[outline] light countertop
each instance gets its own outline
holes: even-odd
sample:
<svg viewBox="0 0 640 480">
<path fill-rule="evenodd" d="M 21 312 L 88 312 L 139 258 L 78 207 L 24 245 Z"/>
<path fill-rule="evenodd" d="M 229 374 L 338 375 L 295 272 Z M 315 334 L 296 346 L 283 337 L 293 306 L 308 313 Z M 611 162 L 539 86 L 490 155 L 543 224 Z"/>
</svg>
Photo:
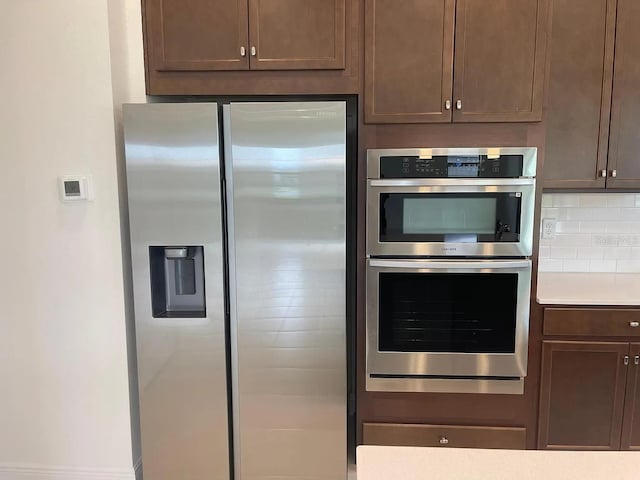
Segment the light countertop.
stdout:
<svg viewBox="0 0 640 480">
<path fill-rule="evenodd" d="M 640 273 L 560 273 L 540 272 L 538 277 L 537 296 L 538 303 L 551 305 L 556 304 L 579 305 L 610 305 L 614 306 L 631 305 L 640 306 Z"/>
<path fill-rule="evenodd" d="M 392 479 L 413 480 L 609 480 L 639 480 L 640 452 L 550 451 L 522 450 L 496 450 L 406 447 L 360 446 L 357 450 L 357 480 L 388 480 Z"/>
</svg>

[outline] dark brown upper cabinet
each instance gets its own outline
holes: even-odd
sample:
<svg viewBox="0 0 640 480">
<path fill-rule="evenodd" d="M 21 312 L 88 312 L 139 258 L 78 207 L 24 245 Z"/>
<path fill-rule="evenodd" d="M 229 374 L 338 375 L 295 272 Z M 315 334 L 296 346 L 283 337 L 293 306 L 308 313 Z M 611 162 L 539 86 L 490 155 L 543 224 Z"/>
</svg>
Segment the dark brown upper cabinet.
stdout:
<svg viewBox="0 0 640 480">
<path fill-rule="evenodd" d="M 640 148 L 640 131 L 637 126 L 640 119 L 640 97 L 636 94 L 640 89 L 640 2 L 632 0 L 554 0 L 552 32 L 550 46 L 551 64 L 547 118 L 547 134 L 544 173 L 544 187 L 565 189 L 576 188 L 640 188 L 640 160 L 637 155 Z"/>
<path fill-rule="evenodd" d="M 539 449 L 577 450 L 619 450 L 621 443 L 621 434 L 625 395 L 626 376 L 629 365 L 629 342 L 580 342 L 544 341 L 543 351 L 538 444 Z"/>
<path fill-rule="evenodd" d="M 618 0 L 618 6 L 613 87 L 613 98 L 611 112 L 611 127 L 609 149 L 609 177 L 607 181 L 607 188 L 640 188 L 640 158 L 638 154 L 640 150 L 640 7 L 639 0 Z"/>
<path fill-rule="evenodd" d="M 627 380 L 626 395 L 621 446 L 622 450 L 640 450 L 640 343 L 632 343 L 630 350 L 630 367 L 628 371 Z"/>
<path fill-rule="evenodd" d="M 345 0 L 249 0 L 250 12 L 249 16 L 250 36 L 251 69 L 287 70 L 292 69 L 343 69 L 345 65 Z"/>
<path fill-rule="evenodd" d="M 144 0 L 147 60 L 150 69 L 161 72 L 239 70 L 288 70 L 345 69 L 345 0 L 196 0 Z"/>
<path fill-rule="evenodd" d="M 529 122 L 542 120 L 542 109 L 548 22 L 548 0 L 400 0 L 366 0 L 365 8 L 365 122 L 370 123 Z"/>
<path fill-rule="evenodd" d="M 148 40 L 146 44 L 148 62 L 152 64 L 154 69 L 161 71 L 187 71 L 240 70 L 249 68 L 249 61 L 246 48 L 248 43 L 247 0 L 145 0 L 144 7 L 145 23 Z M 244 48 L 245 55 L 241 55 Z"/>
</svg>

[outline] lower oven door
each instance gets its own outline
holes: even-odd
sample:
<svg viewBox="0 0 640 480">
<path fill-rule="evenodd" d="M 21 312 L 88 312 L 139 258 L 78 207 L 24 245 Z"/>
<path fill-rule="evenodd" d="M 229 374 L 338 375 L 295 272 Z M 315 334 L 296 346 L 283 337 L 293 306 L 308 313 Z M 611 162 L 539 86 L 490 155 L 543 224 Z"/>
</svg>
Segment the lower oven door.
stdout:
<svg viewBox="0 0 640 480">
<path fill-rule="evenodd" d="M 369 259 L 367 265 L 367 379 L 503 380 L 520 380 L 526 376 L 531 282 L 531 260 L 393 260 Z"/>
</svg>

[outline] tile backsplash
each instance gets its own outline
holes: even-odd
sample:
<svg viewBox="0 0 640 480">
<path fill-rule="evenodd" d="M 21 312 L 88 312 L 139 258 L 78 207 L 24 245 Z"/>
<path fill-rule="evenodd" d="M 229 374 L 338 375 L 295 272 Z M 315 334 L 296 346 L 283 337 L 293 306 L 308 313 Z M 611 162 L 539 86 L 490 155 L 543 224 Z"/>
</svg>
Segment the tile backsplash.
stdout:
<svg viewBox="0 0 640 480">
<path fill-rule="evenodd" d="M 629 193 L 621 194 L 600 193 L 596 194 L 543 194 L 541 219 L 556 219 L 556 238 L 541 238 L 539 271 L 550 272 L 640 272 L 640 194 Z"/>
</svg>

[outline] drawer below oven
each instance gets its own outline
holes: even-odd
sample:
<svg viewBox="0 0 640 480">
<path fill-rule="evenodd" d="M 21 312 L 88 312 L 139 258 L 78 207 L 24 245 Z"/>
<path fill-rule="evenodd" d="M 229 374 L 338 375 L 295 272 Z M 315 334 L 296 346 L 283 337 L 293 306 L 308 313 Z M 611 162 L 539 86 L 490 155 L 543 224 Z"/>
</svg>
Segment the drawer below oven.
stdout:
<svg viewBox="0 0 640 480">
<path fill-rule="evenodd" d="M 363 423 L 363 445 L 399 446 L 436 447 L 501 449 L 513 449 L 517 450 L 526 448 L 526 429 L 517 427 L 467 426 L 432 425 L 416 424 L 373 423 Z"/>
</svg>

